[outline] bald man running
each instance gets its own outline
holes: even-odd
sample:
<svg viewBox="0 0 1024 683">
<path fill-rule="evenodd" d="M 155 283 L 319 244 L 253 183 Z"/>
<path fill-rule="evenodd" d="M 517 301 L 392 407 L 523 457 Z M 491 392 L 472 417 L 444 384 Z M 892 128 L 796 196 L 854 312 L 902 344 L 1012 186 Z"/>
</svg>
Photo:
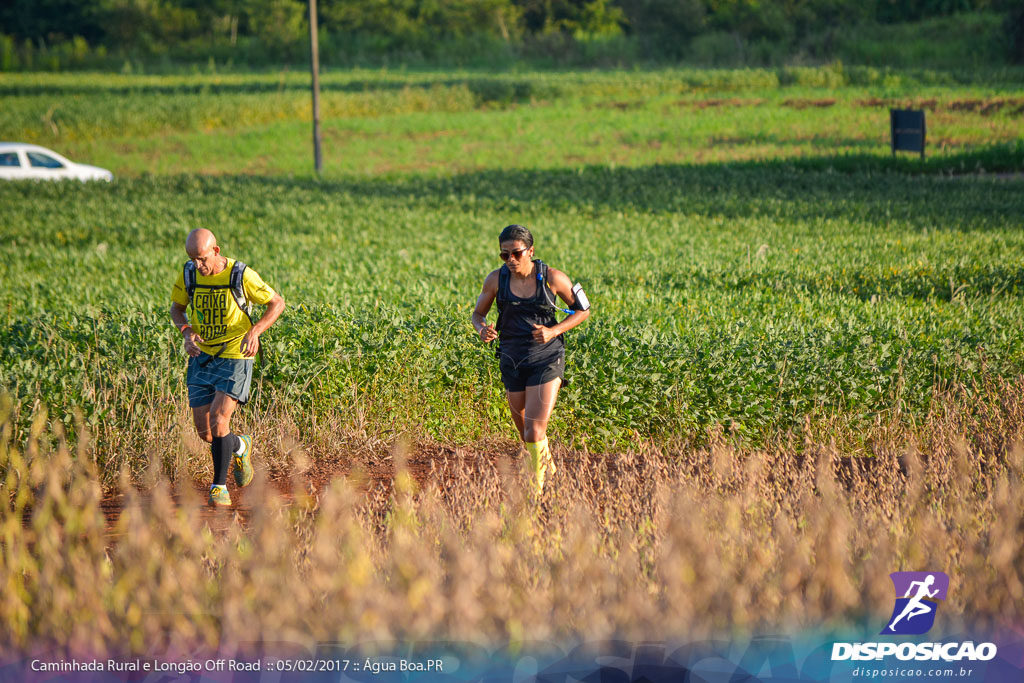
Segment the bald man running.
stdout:
<svg viewBox="0 0 1024 683">
<path fill-rule="evenodd" d="M 240 488 L 249 484 L 253 477 L 251 437 L 232 434 L 229 422 L 236 405 L 246 403 L 249 397 L 254 358 L 260 347 L 259 336 L 274 323 L 286 306 L 282 297 L 267 285 L 254 270 L 223 256 L 212 232 L 205 229 L 195 229 L 187 236 L 186 249 L 189 259 L 179 271 L 172 293 L 171 318 L 183 336 L 186 351 L 189 356 L 187 375 L 189 404 L 193 411 L 194 424 L 200 437 L 211 444 L 214 474 L 208 501 L 211 506 L 227 506 L 232 504 L 226 483 L 228 470 L 233 457 L 235 482 Z M 251 302 L 267 306 L 259 321 L 252 322 L 248 311 Z M 192 323 L 185 312 L 192 306 Z"/>
</svg>

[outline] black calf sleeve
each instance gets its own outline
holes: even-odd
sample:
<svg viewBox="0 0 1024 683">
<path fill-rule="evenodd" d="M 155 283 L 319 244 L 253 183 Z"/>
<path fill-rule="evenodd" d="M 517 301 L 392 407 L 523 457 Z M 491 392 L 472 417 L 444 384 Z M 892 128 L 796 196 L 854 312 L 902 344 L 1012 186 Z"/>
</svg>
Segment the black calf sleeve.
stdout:
<svg viewBox="0 0 1024 683">
<path fill-rule="evenodd" d="M 229 445 L 231 441 L 232 433 L 224 437 L 213 437 L 211 445 L 211 451 L 214 468 L 214 485 L 226 486 L 227 475 L 230 465 L 230 461 L 232 450 Z"/>
</svg>

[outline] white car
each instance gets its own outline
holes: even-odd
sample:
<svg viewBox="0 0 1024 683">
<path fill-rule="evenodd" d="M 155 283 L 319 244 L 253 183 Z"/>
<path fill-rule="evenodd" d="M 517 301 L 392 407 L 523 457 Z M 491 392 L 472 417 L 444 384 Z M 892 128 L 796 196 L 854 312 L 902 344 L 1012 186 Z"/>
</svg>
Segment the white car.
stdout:
<svg viewBox="0 0 1024 683">
<path fill-rule="evenodd" d="M 33 179 L 54 180 L 58 179 L 101 180 L 109 182 L 113 179 L 112 172 L 102 168 L 73 162 L 51 150 L 40 146 L 23 143 L 10 143 L 0 142 L 0 180 Z"/>
</svg>

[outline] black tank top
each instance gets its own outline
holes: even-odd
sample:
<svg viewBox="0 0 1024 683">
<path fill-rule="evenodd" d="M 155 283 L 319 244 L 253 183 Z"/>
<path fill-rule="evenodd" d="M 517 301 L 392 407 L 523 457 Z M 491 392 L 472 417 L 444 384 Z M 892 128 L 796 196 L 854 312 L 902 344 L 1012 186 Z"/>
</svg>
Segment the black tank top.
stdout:
<svg viewBox="0 0 1024 683">
<path fill-rule="evenodd" d="M 535 290 L 533 296 L 524 298 L 517 297 L 510 289 L 511 274 L 506 264 L 500 268 L 497 297 L 498 317 L 496 328 L 499 333 L 499 353 L 503 355 L 513 354 L 518 357 L 560 352 L 564 347 L 564 341 L 561 335 L 544 345 L 540 344 L 533 339 L 534 324 L 550 327 L 557 324 L 553 299 L 554 295 L 547 284 L 547 267 L 541 260 L 534 260 L 535 275 Z"/>
</svg>

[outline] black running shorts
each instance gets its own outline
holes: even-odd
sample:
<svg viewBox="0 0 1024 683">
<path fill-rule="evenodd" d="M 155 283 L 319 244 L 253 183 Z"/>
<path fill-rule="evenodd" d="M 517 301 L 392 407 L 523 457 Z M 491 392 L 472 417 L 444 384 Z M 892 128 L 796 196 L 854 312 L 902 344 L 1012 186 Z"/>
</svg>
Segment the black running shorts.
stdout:
<svg viewBox="0 0 1024 683">
<path fill-rule="evenodd" d="M 552 355 L 548 354 L 539 358 L 526 357 L 521 361 L 509 356 L 502 356 L 499 365 L 504 386 L 508 392 L 522 392 L 529 386 L 539 386 L 557 378 L 562 378 L 564 374 L 564 350 L 560 348 L 559 353 Z"/>
</svg>

